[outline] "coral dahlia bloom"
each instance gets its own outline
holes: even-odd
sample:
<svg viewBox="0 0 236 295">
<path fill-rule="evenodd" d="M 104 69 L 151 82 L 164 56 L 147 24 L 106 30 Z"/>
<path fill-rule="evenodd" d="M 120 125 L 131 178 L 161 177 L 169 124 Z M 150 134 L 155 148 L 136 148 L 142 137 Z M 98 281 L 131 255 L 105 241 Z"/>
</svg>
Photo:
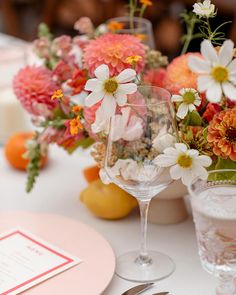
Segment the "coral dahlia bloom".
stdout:
<svg viewBox="0 0 236 295">
<path fill-rule="evenodd" d="M 131 64 L 127 63 L 127 58 L 133 55 L 138 55 L 142 57 L 142 59 L 138 61 L 135 68 L 138 73 L 144 68 L 144 57 L 145 53 L 144 46 L 137 38 L 131 35 L 126 35 L 107 33 L 96 39 L 89 42 L 89 43 L 85 48 L 84 58 L 85 66 L 89 71 L 90 74 L 93 75 L 96 68 L 102 64 L 108 65 L 111 75 L 113 76 L 118 74 L 122 71 L 127 68 L 132 68 Z"/>
<path fill-rule="evenodd" d="M 197 74 L 196 74 L 192 71 L 191 70 L 188 65 L 188 60 L 189 56 L 202 56 L 198 53 L 188 53 L 174 59 L 169 65 L 167 68 L 166 77 L 164 81 L 165 88 L 169 90 L 172 94 L 178 94 L 181 88 L 192 88 L 196 89 L 197 87 Z"/>
<path fill-rule="evenodd" d="M 160 69 L 152 69 L 147 72 L 143 77 L 143 81 L 147 84 L 158 87 L 164 87 L 164 81 L 166 77 L 166 69 L 162 68 L 158 68 Z"/>
<path fill-rule="evenodd" d="M 213 120 L 209 123 L 208 134 L 207 140 L 211 143 L 213 147 L 213 151 L 216 155 L 221 157 L 224 159 L 230 158 L 232 161 L 236 161 L 236 108 L 232 109 L 229 109 L 221 112 L 214 116 Z"/>
<path fill-rule="evenodd" d="M 35 66 L 27 66 L 19 71 L 17 75 L 14 77 L 13 84 L 14 91 L 17 97 L 20 101 L 23 107 L 30 113 L 37 116 L 40 115 L 45 116 L 44 111 L 41 110 L 46 110 L 50 111 L 54 109 L 56 105 L 56 101 L 52 100 L 51 97 L 53 95 L 54 91 L 58 89 L 58 87 L 52 79 L 52 72 L 45 68 L 40 66 L 39 67 Z"/>
</svg>

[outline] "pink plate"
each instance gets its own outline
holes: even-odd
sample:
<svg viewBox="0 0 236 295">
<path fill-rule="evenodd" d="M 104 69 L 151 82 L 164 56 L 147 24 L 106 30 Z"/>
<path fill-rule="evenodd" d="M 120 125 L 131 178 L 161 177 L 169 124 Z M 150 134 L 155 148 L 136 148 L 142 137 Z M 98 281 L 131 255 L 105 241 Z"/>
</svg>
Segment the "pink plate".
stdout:
<svg viewBox="0 0 236 295">
<path fill-rule="evenodd" d="M 26 295 L 49 295 L 53 294 L 60 295 L 73 294 L 84 295 L 98 295 L 103 292 L 111 280 L 113 276 L 115 268 L 115 257 L 113 251 L 107 241 L 99 234 L 87 225 L 65 217 L 57 215 L 43 214 L 37 214 L 20 212 L 0 213 L 0 234 L 14 227 L 20 227 L 31 232 L 40 238 L 83 260 L 82 263 L 22 293 Z"/>
</svg>

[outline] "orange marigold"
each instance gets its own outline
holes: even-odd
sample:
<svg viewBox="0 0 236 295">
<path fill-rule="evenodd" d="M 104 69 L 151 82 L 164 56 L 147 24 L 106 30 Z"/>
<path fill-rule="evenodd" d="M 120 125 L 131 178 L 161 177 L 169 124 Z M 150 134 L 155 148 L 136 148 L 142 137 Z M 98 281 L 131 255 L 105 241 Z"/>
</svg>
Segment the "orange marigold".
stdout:
<svg viewBox="0 0 236 295">
<path fill-rule="evenodd" d="M 213 148 L 213 152 L 218 156 L 222 157 L 224 159 L 230 158 L 232 161 L 236 161 L 236 108 L 230 109 L 222 111 L 214 116 L 213 120 L 209 123 L 208 134 L 207 140 L 211 143 Z"/>
<path fill-rule="evenodd" d="M 140 0 L 140 3 L 145 6 L 152 6 L 153 4 L 151 0 Z"/>
<path fill-rule="evenodd" d="M 111 21 L 107 26 L 110 31 L 113 32 L 113 33 L 123 29 L 124 28 L 124 24 L 119 22 L 113 21 Z"/>
</svg>

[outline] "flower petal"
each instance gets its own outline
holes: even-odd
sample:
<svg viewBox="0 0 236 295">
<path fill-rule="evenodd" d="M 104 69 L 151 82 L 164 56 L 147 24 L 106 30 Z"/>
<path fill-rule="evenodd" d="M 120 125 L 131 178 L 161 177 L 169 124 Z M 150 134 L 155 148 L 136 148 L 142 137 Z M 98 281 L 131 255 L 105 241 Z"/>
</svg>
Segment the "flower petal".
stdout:
<svg viewBox="0 0 236 295">
<path fill-rule="evenodd" d="M 186 145 L 183 143 L 175 143 L 175 147 L 178 151 L 185 152 L 188 150 Z"/>
<path fill-rule="evenodd" d="M 228 69 L 230 73 L 230 74 L 235 73 L 236 73 L 236 58 L 229 64 Z"/>
<path fill-rule="evenodd" d="M 171 178 L 176 180 L 181 178 L 182 176 L 182 170 L 181 168 L 178 164 L 173 166 L 170 168 L 170 174 Z"/>
<path fill-rule="evenodd" d="M 209 167 L 212 163 L 212 161 L 210 157 L 209 156 L 201 155 L 197 158 L 197 163 L 202 166 L 207 167 Z"/>
<path fill-rule="evenodd" d="M 189 56 L 188 61 L 189 68 L 194 72 L 201 73 L 210 73 L 211 68 L 210 64 L 206 61 L 198 57 L 191 55 L 193 56 Z"/>
<path fill-rule="evenodd" d="M 189 104 L 188 107 L 189 111 L 191 112 L 195 110 L 196 110 L 196 108 L 193 104 Z"/>
<path fill-rule="evenodd" d="M 109 94 L 105 94 L 104 98 L 101 105 L 101 109 L 102 109 L 104 113 L 104 116 L 108 117 L 107 116 L 111 117 L 115 115 L 116 106 L 116 102 L 114 97 L 113 96 Z"/>
<path fill-rule="evenodd" d="M 84 89 L 88 91 L 93 91 L 97 92 L 102 90 L 102 82 L 99 80 L 95 78 L 93 79 L 89 79 L 86 83 Z"/>
<path fill-rule="evenodd" d="M 198 76 L 197 85 L 198 83 L 198 88 L 199 92 L 204 92 L 209 88 L 210 88 L 213 83 L 214 85 L 214 80 L 210 77 L 212 76 L 207 75 L 203 75 L 199 77 Z"/>
<path fill-rule="evenodd" d="M 182 174 L 182 178 L 181 178 L 184 185 L 188 186 L 189 185 L 190 185 L 194 178 L 194 176 L 191 169 L 183 169 Z"/>
<path fill-rule="evenodd" d="M 214 84 L 213 84 L 207 89 L 206 94 L 207 99 L 211 102 L 219 102 L 221 100 L 222 96 L 222 92 L 221 85 L 218 83 L 214 82 Z"/>
<path fill-rule="evenodd" d="M 218 63 L 219 59 L 218 61 L 218 56 L 215 49 L 212 44 L 209 40 L 204 40 L 201 44 L 201 53 L 206 60 L 209 61 L 213 64 Z"/>
<path fill-rule="evenodd" d="M 161 154 L 157 156 L 153 161 L 154 163 L 160 167 L 169 167 L 175 164 L 176 164 L 176 157 L 170 156 L 165 154 Z"/>
<path fill-rule="evenodd" d="M 127 102 L 127 96 L 126 94 L 116 93 L 114 95 L 116 99 L 117 104 L 120 106 L 124 106 Z"/>
<path fill-rule="evenodd" d="M 208 173 L 206 169 L 200 165 L 196 164 L 195 164 L 193 168 L 194 176 L 194 178 L 198 177 L 199 178 L 205 180 L 208 178 Z"/>
<path fill-rule="evenodd" d="M 232 84 L 228 82 L 222 84 L 223 91 L 226 96 L 227 97 L 232 100 L 235 101 L 236 101 L 236 87 Z"/>
<path fill-rule="evenodd" d="M 183 101 L 183 97 L 180 95 L 172 95 L 171 100 L 173 102 L 182 102 Z"/>
<path fill-rule="evenodd" d="M 85 100 L 85 106 L 90 107 L 97 103 L 98 102 L 103 99 L 104 95 L 104 92 L 100 91 L 102 92 L 93 92 L 86 97 Z"/>
<path fill-rule="evenodd" d="M 181 119 L 185 118 L 186 114 L 187 116 L 188 110 L 188 105 L 185 103 L 181 103 L 179 107 L 177 112 L 177 116 Z"/>
<path fill-rule="evenodd" d="M 117 77 L 117 81 L 120 83 L 126 83 L 131 81 L 135 78 L 136 74 L 136 71 L 132 69 L 126 69 L 122 71 Z"/>
<path fill-rule="evenodd" d="M 221 47 L 219 53 L 219 61 L 221 65 L 226 66 L 230 63 L 233 57 L 234 43 L 230 40 L 226 40 Z"/>
<path fill-rule="evenodd" d="M 107 65 L 103 64 L 99 66 L 99 68 L 98 66 L 94 72 L 95 75 L 99 80 L 103 81 L 109 79 L 109 67 Z"/>
<path fill-rule="evenodd" d="M 134 83 L 129 83 L 125 84 L 119 84 L 119 86 L 117 92 L 119 94 L 131 94 L 136 92 L 137 90 L 137 85 Z"/>
</svg>

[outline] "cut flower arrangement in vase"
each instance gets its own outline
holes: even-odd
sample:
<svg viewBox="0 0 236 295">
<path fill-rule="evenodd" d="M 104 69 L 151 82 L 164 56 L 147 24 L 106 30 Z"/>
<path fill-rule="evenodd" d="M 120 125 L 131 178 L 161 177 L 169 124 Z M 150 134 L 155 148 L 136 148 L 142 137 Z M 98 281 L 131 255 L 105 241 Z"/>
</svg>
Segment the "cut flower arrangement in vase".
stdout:
<svg viewBox="0 0 236 295">
<path fill-rule="evenodd" d="M 236 64 L 234 44 L 221 31 L 223 24 L 213 30 L 210 19 L 217 17 L 216 7 L 208 0 L 194 4 L 192 12 L 183 12 L 181 16 L 186 25 L 186 33 L 183 37 L 183 49 L 181 54 L 168 64 L 167 58 L 159 52 L 148 47 L 138 34 L 118 34 L 123 25 L 115 21 L 99 26 L 96 30 L 89 18 L 81 18 L 74 27 L 82 34 L 73 38 L 65 35 L 54 39 L 45 24 L 39 27 L 39 38 L 34 43 L 34 50 L 42 62 L 40 66 L 27 66 L 16 75 L 13 86 L 16 94 L 25 109 L 32 114 L 33 121 L 38 128 L 34 139 L 28 142 L 28 150 L 24 157 L 29 158 L 27 191 L 31 190 L 39 171 L 40 158 L 45 152 L 49 144 L 56 143 L 70 153 L 80 147 L 86 148 L 93 144 L 92 155 L 100 169 L 99 176 L 104 183 L 113 183 L 136 198 L 139 204 L 141 215 L 142 241 L 140 253 L 131 252 L 120 257 L 117 264 L 117 272 L 119 276 L 134 281 L 153 281 L 166 277 L 174 271 L 173 261 L 167 256 L 155 251 L 148 253 L 146 247 L 146 238 L 147 216 L 150 200 L 164 190 L 175 180 L 181 180 L 184 185 L 188 186 L 197 178 L 205 180 L 209 177 L 213 179 L 221 177 L 228 180 L 236 178 L 235 173 L 209 174 L 208 170 L 236 168 Z M 130 28 L 137 12 L 142 16 L 145 9 L 153 3 L 149 0 L 134 1 L 130 0 Z M 190 42 L 199 37 L 201 48 L 200 52 L 187 52 Z M 151 266 L 148 270 L 142 266 Z"/>
<path fill-rule="evenodd" d="M 87 148 L 94 143 L 93 156 L 101 169 L 100 175 L 104 182 L 108 181 L 107 174 L 104 169 L 106 145 L 110 119 L 115 117 L 120 127 L 117 139 L 136 141 L 134 145 L 130 144 L 130 152 L 135 151 L 136 145 L 143 144 L 143 150 L 148 147 L 157 158 L 156 165 L 163 168 L 169 167 L 170 174 L 173 179 L 181 179 L 186 186 L 197 175 L 207 176 L 207 169 L 234 168 L 236 164 L 236 124 L 235 120 L 236 108 L 236 68 L 234 43 L 230 40 L 225 40 L 225 36 L 220 30 L 224 24 L 213 30 L 209 21 L 217 15 L 215 7 L 209 0 L 195 4 L 192 12 L 184 12 L 181 16 L 186 25 L 187 33 L 183 38 L 183 53 L 168 64 L 167 58 L 143 43 L 144 38 L 136 34 L 121 34 L 115 33 L 123 27 L 123 23 L 109 22 L 95 29 L 90 19 L 84 17 L 77 21 L 74 26 L 81 34 L 73 38 L 65 35 L 54 38 L 45 24 L 39 25 L 39 38 L 33 44 L 33 49 L 42 65 L 27 66 L 18 72 L 13 83 L 14 90 L 23 107 L 32 115 L 32 121 L 37 127 L 35 138 L 28 142 L 28 151 L 25 156 L 30 159 L 27 191 L 31 190 L 38 172 L 40 158 L 51 143 L 55 143 L 71 153 L 79 147 Z M 174 135 L 157 125 L 152 127 L 153 137 L 149 143 L 144 142 L 142 119 L 130 105 L 144 102 L 145 95 L 134 96 L 139 85 L 147 85 L 164 88 L 171 93 L 170 99 L 176 112 L 175 119 L 177 131 Z M 135 13 L 142 15 L 147 7 L 152 5 L 151 1 L 142 0 L 138 1 L 130 1 L 130 27 Z M 126 162 L 118 168 L 120 172 L 135 175 L 139 169 L 142 176 L 141 161 L 136 161 L 137 167 L 132 162 Z M 202 37 L 200 53 L 186 52 L 191 40 Z"/>
</svg>

